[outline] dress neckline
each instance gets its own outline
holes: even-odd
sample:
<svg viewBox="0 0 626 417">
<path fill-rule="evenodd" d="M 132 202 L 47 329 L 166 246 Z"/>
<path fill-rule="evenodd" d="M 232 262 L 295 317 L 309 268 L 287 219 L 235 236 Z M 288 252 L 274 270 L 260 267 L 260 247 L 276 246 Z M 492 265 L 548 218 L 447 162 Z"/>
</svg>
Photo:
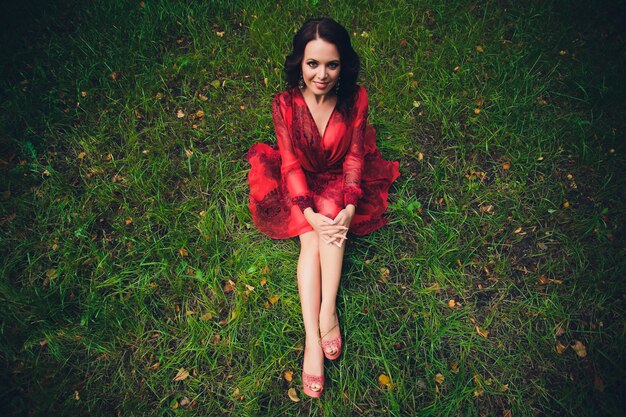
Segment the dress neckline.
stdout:
<svg viewBox="0 0 626 417">
<path fill-rule="evenodd" d="M 296 88 L 302 99 L 307 110 L 307 112 L 313 123 L 315 127 L 315 131 L 318 133 L 318 137 L 323 140 L 326 132 L 335 113 L 337 106 L 337 101 L 335 104 L 328 119 L 325 124 L 323 133 L 320 132 L 314 117 L 305 98 L 300 89 Z"/>
</svg>

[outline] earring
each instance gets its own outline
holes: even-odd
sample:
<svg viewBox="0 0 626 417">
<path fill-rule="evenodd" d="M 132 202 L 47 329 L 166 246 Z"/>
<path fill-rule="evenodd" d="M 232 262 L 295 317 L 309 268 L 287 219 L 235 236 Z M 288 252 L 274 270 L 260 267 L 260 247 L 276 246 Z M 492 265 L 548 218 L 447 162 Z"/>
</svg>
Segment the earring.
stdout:
<svg viewBox="0 0 626 417">
<path fill-rule="evenodd" d="M 302 90 L 305 88 L 305 83 L 304 83 L 302 74 L 301 73 L 299 79 L 298 83 L 298 87 L 301 91 Z"/>
<path fill-rule="evenodd" d="M 337 95 L 339 95 L 340 82 L 341 78 L 339 77 L 337 80 L 337 81 L 334 88 L 336 96 Z"/>
</svg>

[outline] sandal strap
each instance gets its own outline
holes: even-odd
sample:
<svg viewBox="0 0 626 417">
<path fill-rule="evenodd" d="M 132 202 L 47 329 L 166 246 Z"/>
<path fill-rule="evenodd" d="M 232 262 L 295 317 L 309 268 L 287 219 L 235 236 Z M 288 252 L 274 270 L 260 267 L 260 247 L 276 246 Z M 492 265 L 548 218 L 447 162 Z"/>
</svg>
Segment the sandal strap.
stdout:
<svg viewBox="0 0 626 417">
<path fill-rule="evenodd" d="M 320 376 L 312 375 L 302 372 L 303 385 L 306 387 L 310 388 L 313 384 L 317 384 L 321 386 L 319 390 L 323 389 L 324 381 L 324 375 Z"/>
<path fill-rule="evenodd" d="M 338 327 L 339 323 L 336 323 L 334 326 L 322 335 L 320 337 L 320 341 L 333 330 L 337 327 Z"/>
</svg>

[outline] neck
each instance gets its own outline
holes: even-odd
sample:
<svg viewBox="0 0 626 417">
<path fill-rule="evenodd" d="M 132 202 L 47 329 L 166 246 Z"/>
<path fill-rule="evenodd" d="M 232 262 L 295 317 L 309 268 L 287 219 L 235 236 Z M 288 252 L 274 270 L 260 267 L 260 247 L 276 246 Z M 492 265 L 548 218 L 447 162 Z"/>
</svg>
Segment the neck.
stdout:
<svg viewBox="0 0 626 417">
<path fill-rule="evenodd" d="M 323 95 L 316 95 L 311 93 L 310 90 L 306 89 L 305 90 L 301 90 L 302 95 L 308 100 L 314 102 L 318 105 L 322 105 L 327 103 L 330 102 L 332 103 L 336 99 L 336 95 L 331 93 Z"/>
</svg>

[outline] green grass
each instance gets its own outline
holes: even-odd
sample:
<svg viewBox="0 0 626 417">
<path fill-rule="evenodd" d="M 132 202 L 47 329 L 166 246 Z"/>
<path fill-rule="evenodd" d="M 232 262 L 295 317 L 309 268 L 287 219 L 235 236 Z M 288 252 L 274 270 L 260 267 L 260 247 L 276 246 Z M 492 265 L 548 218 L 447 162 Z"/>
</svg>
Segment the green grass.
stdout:
<svg viewBox="0 0 626 417">
<path fill-rule="evenodd" d="M 82 2 L 66 0 L 12 5 L 2 21 L 0 128 L 0 303 L 1 407 L 9 415 L 150 415 L 507 416 L 617 416 L 623 411 L 620 390 L 624 377 L 626 242 L 624 176 L 625 87 L 619 76 L 626 60 L 620 23 L 626 9 L 620 1 L 596 7 L 586 2 L 414 1 L 385 2 L 265 1 L 203 2 Z M 308 17 L 324 13 L 346 25 L 364 65 L 361 80 L 370 95 L 370 121 L 377 129 L 379 147 L 386 158 L 400 161 L 401 176 L 390 192 L 389 226 L 366 237 L 349 239 L 338 303 L 346 350 L 339 362 L 326 364 L 327 387 L 321 400 L 310 400 L 299 390 L 304 338 L 295 277 L 298 241 L 271 241 L 253 228 L 248 210 L 246 150 L 255 142 L 274 143 L 270 111 L 271 98 L 284 87 L 281 67 L 295 29 Z M 578 357 L 571 347 L 578 340 L 586 347 L 586 357 Z M 180 367 L 191 372 L 185 381 L 173 381 Z M 286 392 L 294 386 L 302 401 L 292 403 Z M 387 387 L 378 384 L 381 373 L 392 379 Z"/>
</svg>

